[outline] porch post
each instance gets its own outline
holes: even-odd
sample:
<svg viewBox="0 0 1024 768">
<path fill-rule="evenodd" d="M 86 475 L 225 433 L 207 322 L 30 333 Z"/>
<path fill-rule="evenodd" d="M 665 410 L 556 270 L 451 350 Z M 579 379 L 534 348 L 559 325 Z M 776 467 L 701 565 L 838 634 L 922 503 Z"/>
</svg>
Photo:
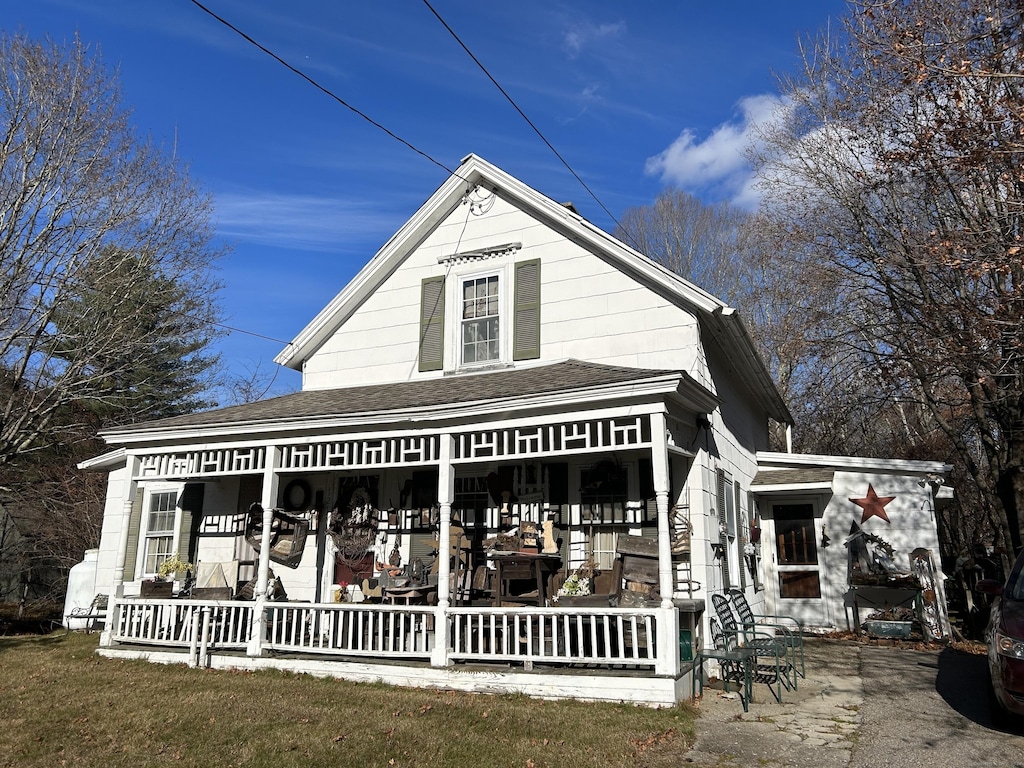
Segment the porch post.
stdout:
<svg viewBox="0 0 1024 768">
<path fill-rule="evenodd" d="M 451 549 L 450 529 L 452 504 L 454 499 L 454 480 L 455 472 L 451 462 L 454 451 L 454 436 L 448 432 L 439 436 L 439 475 L 437 497 L 439 506 L 438 563 L 438 604 L 435 615 L 434 645 L 431 655 L 431 666 L 443 667 L 448 665 L 448 610 L 450 605 Z"/>
<path fill-rule="evenodd" d="M 129 534 L 130 519 L 138 484 L 135 478 L 140 464 L 138 456 L 129 453 L 126 458 L 126 475 L 124 483 L 121 524 L 119 534 L 117 558 L 116 558 L 113 587 L 117 596 L 123 596 L 123 584 Z"/>
<path fill-rule="evenodd" d="M 109 600 L 107 619 L 98 644 L 104 648 L 113 645 L 112 619 L 116 614 L 115 602 L 124 596 L 124 573 L 126 561 L 132 510 L 138 486 L 136 478 L 140 465 L 139 456 L 129 453 L 126 457 L 125 478 L 123 488 L 122 516 L 119 533 L 118 544 L 112 588 L 113 592 Z"/>
<path fill-rule="evenodd" d="M 266 619 L 266 596 L 269 579 L 270 555 L 272 536 L 273 512 L 278 493 L 279 481 L 277 471 L 280 461 L 280 448 L 269 445 L 266 465 L 264 470 L 261 503 L 263 510 L 263 523 L 254 597 L 254 603 L 247 650 L 247 656 L 261 656 Z"/>
<path fill-rule="evenodd" d="M 662 608 L 673 607 L 672 598 L 674 587 L 674 579 L 672 562 L 669 514 L 669 458 L 667 440 L 667 426 L 665 413 L 659 412 L 651 415 L 653 481 L 656 499 L 657 513 L 659 576 Z"/>
<path fill-rule="evenodd" d="M 661 600 L 657 628 L 659 652 L 656 667 L 656 674 L 678 676 L 680 667 L 678 648 L 678 616 L 673 602 L 674 582 L 671 548 L 669 514 L 669 501 L 670 489 L 667 420 L 664 412 L 651 413 L 652 469 L 657 511 L 659 578 Z"/>
</svg>

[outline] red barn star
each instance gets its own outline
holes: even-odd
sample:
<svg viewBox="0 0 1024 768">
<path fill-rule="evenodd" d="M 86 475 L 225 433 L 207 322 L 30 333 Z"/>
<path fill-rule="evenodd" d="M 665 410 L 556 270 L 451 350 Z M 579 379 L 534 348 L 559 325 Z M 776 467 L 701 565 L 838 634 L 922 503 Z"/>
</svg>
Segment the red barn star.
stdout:
<svg viewBox="0 0 1024 768">
<path fill-rule="evenodd" d="M 885 505 L 892 501 L 895 497 L 879 497 L 870 483 L 866 498 L 850 498 L 849 500 L 863 509 L 862 524 L 872 517 L 877 516 L 889 523 L 890 522 L 884 509 Z"/>
</svg>

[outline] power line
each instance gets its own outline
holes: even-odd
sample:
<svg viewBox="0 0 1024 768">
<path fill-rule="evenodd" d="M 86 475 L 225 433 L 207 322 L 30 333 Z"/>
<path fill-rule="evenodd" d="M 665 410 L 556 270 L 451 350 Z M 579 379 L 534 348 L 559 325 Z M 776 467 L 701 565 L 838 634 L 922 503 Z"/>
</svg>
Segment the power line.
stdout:
<svg viewBox="0 0 1024 768">
<path fill-rule="evenodd" d="M 624 232 L 632 241 L 632 236 L 623 228 L 617 219 L 590 188 L 518 105 L 454 31 L 427 0 L 422 0 L 426 6 L 482 71 L 544 143 L 549 148 L 565 167 L 612 220 L 618 228 Z"/>
<path fill-rule="evenodd" d="M 331 98 L 389 136 L 437 166 L 441 168 L 451 175 L 458 175 L 443 163 L 437 160 L 427 153 L 393 132 L 321 84 L 299 69 L 264 46 L 247 34 L 196 0 L 190 0 L 194 5 L 240 36 L 254 46 Z"/>
</svg>

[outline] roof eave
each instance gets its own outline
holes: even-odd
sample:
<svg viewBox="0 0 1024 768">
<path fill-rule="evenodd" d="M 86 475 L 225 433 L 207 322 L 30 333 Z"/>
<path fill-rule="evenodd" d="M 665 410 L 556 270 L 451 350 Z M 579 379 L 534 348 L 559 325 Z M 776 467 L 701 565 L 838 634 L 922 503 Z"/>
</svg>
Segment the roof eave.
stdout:
<svg viewBox="0 0 1024 768">
<path fill-rule="evenodd" d="M 100 435 L 110 444 L 127 445 L 158 442 L 179 442 L 183 440 L 241 436 L 255 432 L 272 433 L 336 430 L 349 430 L 360 427 L 378 427 L 454 420 L 469 421 L 483 417 L 501 415 L 533 409 L 552 409 L 573 407 L 582 402 L 588 405 L 631 398 L 642 400 L 678 395 L 681 387 L 690 378 L 681 373 L 672 372 L 658 377 L 510 398 L 505 397 L 471 402 L 448 403 L 434 406 L 313 417 L 257 419 L 226 423 L 217 423 L 171 428 L 155 426 L 151 428 L 106 431 Z M 693 386 L 700 386 L 694 382 L 686 387 L 685 399 L 690 400 L 694 397 Z"/>
</svg>

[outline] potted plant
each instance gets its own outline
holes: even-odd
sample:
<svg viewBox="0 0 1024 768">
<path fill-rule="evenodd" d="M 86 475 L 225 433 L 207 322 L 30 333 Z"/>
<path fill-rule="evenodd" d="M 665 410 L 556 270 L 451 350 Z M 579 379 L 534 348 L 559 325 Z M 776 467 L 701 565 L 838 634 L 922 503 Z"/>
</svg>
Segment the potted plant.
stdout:
<svg viewBox="0 0 1024 768">
<path fill-rule="evenodd" d="M 179 581 L 184 582 L 195 570 L 194 565 L 187 561 L 181 559 L 177 552 L 174 555 L 164 560 L 161 564 L 158 570 L 158 576 L 166 581 Z"/>
</svg>

